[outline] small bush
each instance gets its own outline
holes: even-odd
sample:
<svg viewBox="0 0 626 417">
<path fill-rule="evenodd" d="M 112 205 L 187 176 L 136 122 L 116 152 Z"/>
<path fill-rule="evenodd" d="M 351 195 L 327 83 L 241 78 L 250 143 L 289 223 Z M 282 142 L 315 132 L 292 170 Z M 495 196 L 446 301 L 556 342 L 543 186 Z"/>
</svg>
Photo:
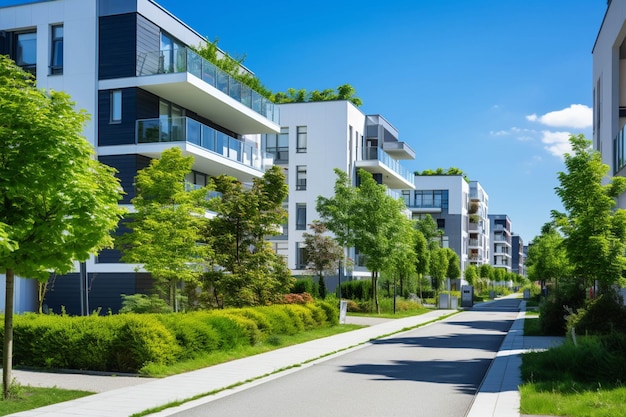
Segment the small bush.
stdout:
<svg viewBox="0 0 626 417">
<path fill-rule="evenodd" d="M 174 336 L 182 351 L 181 358 L 190 358 L 200 353 L 208 353 L 217 350 L 220 344 L 220 335 L 216 329 L 208 323 L 196 317 L 194 313 L 188 314 L 179 314 L 181 315 L 167 314 L 158 316 L 158 318 Z"/>
<path fill-rule="evenodd" d="M 312 296 L 309 293 L 305 292 L 303 293 L 298 293 L 286 294 L 283 296 L 282 303 L 285 304 L 303 304 L 310 303 L 314 301 Z"/>
<path fill-rule="evenodd" d="M 153 294 L 149 296 L 144 294 L 138 294 L 128 295 L 122 294 L 122 307 L 118 313 L 167 313 L 172 312 L 171 307 L 157 295 Z"/>
<path fill-rule="evenodd" d="M 351 300 L 347 300 L 347 311 L 350 312 L 360 312 L 361 310 L 360 306 L 355 301 Z"/>
<path fill-rule="evenodd" d="M 345 282 L 341 284 L 341 294 L 343 298 L 355 300 L 370 300 L 372 291 L 371 290 L 371 280 L 357 280 Z"/>
<path fill-rule="evenodd" d="M 317 302 L 316 304 L 325 312 L 326 318 L 327 323 L 333 326 L 339 324 L 339 310 L 336 303 L 326 302 Z"/>
<path fill-rule="evenodd" d="M 583 296 L 572 291 L 553 291 L 540 305 L 540 326 L 544 335 L 556 335 L 561 336 L 566 333 L 566 319 L 564 318 L 567 313 L 564 306 L 574 309 L 581 307 L 583 300 Z"/>
<path fill-rule="evenodd" d="M 313 279 L 309 277 L 303 278 L 298 278 L 294 284 L 292 293 L 301 294 L 299 293 L 317 294 L 318 292 L 317 285 Z"/>
<path fill-rule="evenodd" d="M 608 295 L 604 294 L 596 298 L 587 302 L 584 308 L 578 309 L 576 313 L 569 316 L 567 322 L 567 326 L 568 332 L 574 326 L 577 334 L 598 334 L 610 334 L 616 331 L 622 333 L 626 333 L 626 308 L 614 298 Z"/>
</svg>

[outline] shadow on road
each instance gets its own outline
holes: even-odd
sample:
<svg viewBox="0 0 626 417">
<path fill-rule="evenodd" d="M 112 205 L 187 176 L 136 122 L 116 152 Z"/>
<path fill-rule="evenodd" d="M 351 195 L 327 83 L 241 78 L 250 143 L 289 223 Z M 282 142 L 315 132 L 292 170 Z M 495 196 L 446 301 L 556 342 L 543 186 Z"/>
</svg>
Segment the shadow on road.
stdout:
<svg viewBox="0 0 626 417">
<path fill-rule="evenodd" d="M 408 348 L 414 347 L 457 349 L 474 349 L 495 352 L 501 344 L 505 333 L 492 335 L 484 334 L 471 335 L 458 333 L 453 334 L 438 336 L 410 337 L 397 337 L 370 341 L 375 345 L 404 345 Z"/>
<path fill-rule="evenodd" d="M 372 380 L 383 381 L 399 380 L 432 383 L 451 384 L 456 385 L 456 390 L 465 394 L 474 395 L 491 360 L 487 359 L 477 359 L 475 360 L 453 361 L 395 361 L 390 364 L 364 364 L 352 365 L 343 367 L 342 372 L 370 375 L 374 376 Z"/>
</svg>

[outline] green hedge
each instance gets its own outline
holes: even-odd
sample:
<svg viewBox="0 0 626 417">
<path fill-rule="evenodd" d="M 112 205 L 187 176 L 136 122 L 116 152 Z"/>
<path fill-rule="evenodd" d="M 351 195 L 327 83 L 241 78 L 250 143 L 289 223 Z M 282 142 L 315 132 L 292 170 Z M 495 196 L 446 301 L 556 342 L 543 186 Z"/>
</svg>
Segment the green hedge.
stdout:
<svg viewBox="0 0 626 417">
<path fill-rule="evenodd" d="M 291 334 L 338 323 L 338 307 L 323 301 L 304 305 L 276 305 L 254 308 L 218 310 L 186 313 L 152 314 L 124 314 L 104 316 L 73 317 L 67 316 L 27 314 L 14 316 L 14 364 L 25 366 L 119 372 L 138 372 L 146 365 L 151 363 L 168 365 L 204 353 L 257 344 L 272 335 Z M 4 329 L 0 329 L 1 337 Z"/>
</svg>

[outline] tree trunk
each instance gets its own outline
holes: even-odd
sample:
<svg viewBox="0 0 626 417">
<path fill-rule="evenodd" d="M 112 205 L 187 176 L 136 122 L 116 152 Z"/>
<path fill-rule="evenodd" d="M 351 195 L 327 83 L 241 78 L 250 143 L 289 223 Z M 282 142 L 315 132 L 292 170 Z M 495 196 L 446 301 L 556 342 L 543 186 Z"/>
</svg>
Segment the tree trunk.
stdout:
<svg viewBox="0 0 626 417">
<path fill-rule="evenodd" d="M 13 329 L 14 289 L 14 271 L 11 269 L 7 269 L 6 274 L 6 286 L 5 309 L 3 354 L 3 399 L 8 399 L 9 389 L 12 382 L 11 374 L 12 368 Z"/>
<path fill-rule="evenodd" d="M 379 306 L 377 282 L 378 280 L 378 271 L 373 271 L 372 274 L 372 288 L 375 310 L 377 314 L 380 314 L 380 306 Z"/>
</svg>

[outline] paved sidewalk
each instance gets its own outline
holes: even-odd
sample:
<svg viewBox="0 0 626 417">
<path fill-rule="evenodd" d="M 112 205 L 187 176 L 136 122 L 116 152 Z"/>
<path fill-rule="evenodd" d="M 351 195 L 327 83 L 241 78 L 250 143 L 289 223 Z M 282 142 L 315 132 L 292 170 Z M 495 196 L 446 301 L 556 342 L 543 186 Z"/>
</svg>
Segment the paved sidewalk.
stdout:
<svg viewBox="0 0 626 417">
<path fill-rule="evenodd" d="M 100 392 L 94 395 L 12 415 L 23 417 L 71 417 L 75 416 L 106 417 L 126 417 L 152 408 L 221 390 L 216 394 L 153 414 L 152 417 L 165 417 L 209 399 L 224 396 L 297 370 L 333 356 L 366 346 L 368 341 L 420 325 L 451 314 L 452 310 L 434 310 L 423 315 L 391 320 L 350 317 L 350 322 L 369 325 L 365 328 L 225 363 L 199 370 L 160 379 L 87 375 L 30 373 L 26 371 L 13 371 L 18 382 L 35 386 L 54 386 Z M 521 382 L 519 368 L 522 352 L 531 349 L 543 349 L 560 343 L 563 338 L 523 337 L 523 325 L 525 304 L 522 300 L 520 312 L 504 340 L 481 385 L 467 417 L 519 417 L 519 395 L 518 386 Z M 237 386 L 243 382 L 248 382 L 243 386 Z"/>
<path fill-rule="evenodd" d="M 146 383 L 142 377 L 140 384 L 111 390 L 70 401 L 15 414 L 11 416 L 30 417 L 124 417 L 173 402 L 185 400 L 236 385 L 246 381 L 253 381 L 259 383 L 283 374 L 279 371 L 289 372 L 314 363 L 316 360 L 365 346 L 368 341 L 426 323 L 454 313 L 450 310 L 434 310 L 423 315 L 385 321 L 381 323 L 353 331 L 288 347 L 190 372 L 160 379 L 151 379 Z M 55 381 L 56 374 L 48 374 L 49 386 L 62 386 Z M 166 416 L 181 409 L 166 409 L 157 416 Z M 230 394 L 238 388 L 223 390 L 219 395 Z M 113 382 L 122 377 L 113 377 Z"/>
<path fill-rule="evenodd" d="M 564 337 L 524 337 L 525 300 L 520 303 L 520 311 L 503 342 L 495 358 L 492 362 L 474 400 L 471 408 L 466 417 L 520 417 L 520 399 L 519 386 L 522 382 L 520 368 L 522 362 L 521 354 L 533 350 L 543 350 L 560 344 L 564 341 Z"/>
</svg>

